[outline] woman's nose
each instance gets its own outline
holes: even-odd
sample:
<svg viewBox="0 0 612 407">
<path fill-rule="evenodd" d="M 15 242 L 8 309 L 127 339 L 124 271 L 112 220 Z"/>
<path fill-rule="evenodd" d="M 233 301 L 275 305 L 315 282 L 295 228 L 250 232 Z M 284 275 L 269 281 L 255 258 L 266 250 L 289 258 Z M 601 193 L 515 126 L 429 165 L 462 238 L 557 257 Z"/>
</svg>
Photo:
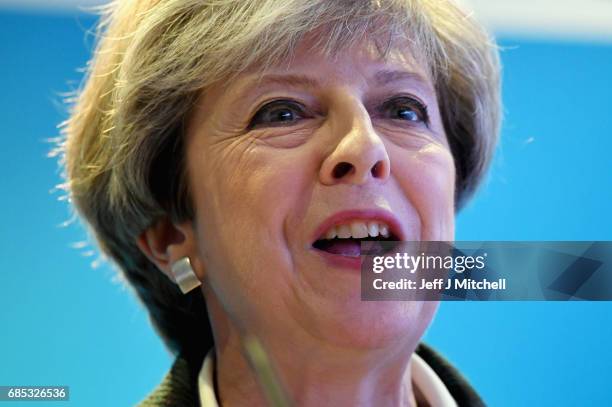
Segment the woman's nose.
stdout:
<svg viewBox="0 0 612 407">
<path fill-rule="evenodd" d="M 326 185 L 331 185 L 341 183 L 347 183 L 361 185 L 374 181 L 384 181 L 389 177 L 390 169 L 390 160 L 385 145 L 373 127 L 369 116 L 364 109 L 353 116 L 348 122 L 351 126 L 337 126 L 335 131 L 340 131 L 340 135 L 336 134 L 333 140 L 339 140 L 331 153 L 325 158 L 320 171 L 321 182 Z"/>
</svg>

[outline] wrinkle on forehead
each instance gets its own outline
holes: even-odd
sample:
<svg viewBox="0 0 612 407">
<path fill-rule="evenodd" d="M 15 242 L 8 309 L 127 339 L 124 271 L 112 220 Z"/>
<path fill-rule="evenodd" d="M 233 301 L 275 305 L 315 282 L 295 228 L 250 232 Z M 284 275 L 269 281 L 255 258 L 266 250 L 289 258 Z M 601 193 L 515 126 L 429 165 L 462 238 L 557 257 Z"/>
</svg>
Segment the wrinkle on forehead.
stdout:
<svg viewBox="0 0 612 407">
<path fill-rule="evenodd" d="M 361 58 L 404 67 L 415 73 L 419 74 L 433 85 L 434 76 L 432 64 L 424 57 L 424 53 L 419 51 L 414 42 L 399 37 L 389 41 L 387 49 L 381 49 L 380 39 L 371 34 L 360 40 L 355 39 L 334 49 L 327 49 L 321 46 L 324 32 L 316 30 L 303 37 L 286 57 L 274 63 L 257 63 L 246 68 L 242 73 L 254 75 L 259 83 L 267 75 L 289 71 L 293 65 L 309 61 L 315 56 L 329 60 L 333 65 L 341 59 L 350 58 L 357 59 Z"/>
</svg>

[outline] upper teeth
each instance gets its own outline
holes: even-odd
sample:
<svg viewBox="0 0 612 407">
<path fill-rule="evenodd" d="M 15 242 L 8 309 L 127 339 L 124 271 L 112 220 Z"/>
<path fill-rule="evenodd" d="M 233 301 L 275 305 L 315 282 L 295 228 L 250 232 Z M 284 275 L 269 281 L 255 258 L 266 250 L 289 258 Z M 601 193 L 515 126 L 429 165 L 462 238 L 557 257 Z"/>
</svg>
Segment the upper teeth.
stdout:
<svg viewBox="0 0 612 407">
<path fill-rule="evenodd" d="M 382 222 L 370 221 L 351 221 L 353 222 L 333 226 L 324 234 L 325 239 L 344 238 L 361 238 L 382 236 L 386 238 L 389 237 L 389 229 L 388 225 Z"/>
</svg>

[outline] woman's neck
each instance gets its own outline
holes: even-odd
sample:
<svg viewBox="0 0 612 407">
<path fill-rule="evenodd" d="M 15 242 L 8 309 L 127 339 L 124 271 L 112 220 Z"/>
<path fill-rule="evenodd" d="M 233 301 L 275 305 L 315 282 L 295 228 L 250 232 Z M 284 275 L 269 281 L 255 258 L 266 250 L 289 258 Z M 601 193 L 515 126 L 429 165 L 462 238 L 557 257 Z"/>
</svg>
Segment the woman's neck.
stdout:
<svg viewBox="0 0 612 407">
<path fill-rule="evenodd" d="M 339 405 L 416 406 L 411 377 L 410 361 L 416 345 L 411 347 L 404 344 L 401 348 L 392 350 L 350 350 L 312 342 L 307 346 L 294 347 L 290 349 L 285 348 L 288 341 L 277 341 L 267 338 L 266 349 L 289 396 L 299 406 Z M 255 374 L 244 357 L 239 338 L 235 331 L 226 336 L 224 341 L 216 342 L 216 377 L 218 388 L 218 397 L 223 407 L 238 405 L 268 405 Z M 290 341 L 289 343 L 309 343 L 306 341 L 298 342 Z"/>
</svg>

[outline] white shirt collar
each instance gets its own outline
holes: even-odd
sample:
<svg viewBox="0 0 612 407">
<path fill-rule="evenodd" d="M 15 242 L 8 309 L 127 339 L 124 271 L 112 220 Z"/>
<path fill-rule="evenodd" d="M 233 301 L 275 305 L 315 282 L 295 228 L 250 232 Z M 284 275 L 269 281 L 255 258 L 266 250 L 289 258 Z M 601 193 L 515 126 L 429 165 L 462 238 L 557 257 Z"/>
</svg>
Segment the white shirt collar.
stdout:
<svg viewBox="0 0 612 407">
<path fill-rule="evenodd" d="M 420 391 L 431 406 L 440 407 L 456 407 L 457 405 L 450 393 L 442 381 L 428 364 L 417 354 L 413 352 L 411 370 L 413 383 Z M 198 377 L 198 385 L 200 401 L 202 407 L 218 407 L 214 389 L 213 375 L 214 369 L 214 349 L 211 349 L 205 358 Z"/>
</svg>

